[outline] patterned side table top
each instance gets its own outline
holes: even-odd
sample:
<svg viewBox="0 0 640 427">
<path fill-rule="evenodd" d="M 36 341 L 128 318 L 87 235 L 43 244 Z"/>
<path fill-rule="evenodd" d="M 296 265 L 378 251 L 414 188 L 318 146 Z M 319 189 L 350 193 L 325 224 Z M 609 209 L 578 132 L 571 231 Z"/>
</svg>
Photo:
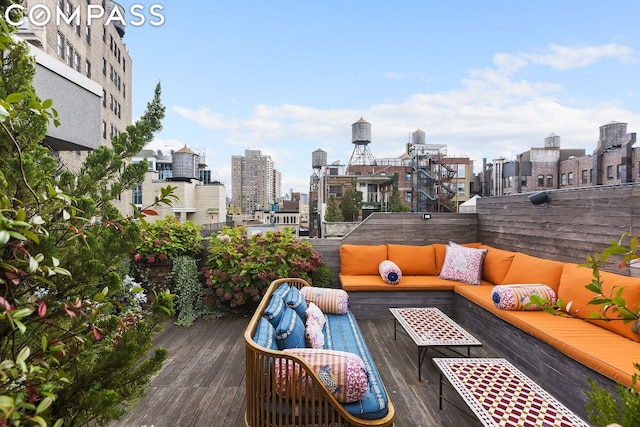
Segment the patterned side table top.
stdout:
<svg viewBox="0 0 640 427">
<path fill-rule="evenodd" d="M 434 358 L 433 361 L 444 376 L 478 418 L 484 426 L 499 427 L 586 427 L 590 426 L 505 359 L 497 358 Z"/>
<path fill-rule="evenodd" d="M 401 325 L 417 346 L 472 346 L 481 345 L 483 344 L 437 308 L 433 307 L 426 308 L 389 308 L 390 312 Z"/>
</svg>

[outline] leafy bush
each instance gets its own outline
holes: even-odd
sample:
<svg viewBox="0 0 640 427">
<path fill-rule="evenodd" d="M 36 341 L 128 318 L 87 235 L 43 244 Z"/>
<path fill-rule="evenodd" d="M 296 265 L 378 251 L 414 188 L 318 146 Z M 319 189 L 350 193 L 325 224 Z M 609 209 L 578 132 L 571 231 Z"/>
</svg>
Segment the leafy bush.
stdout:
<svg viewBox="0 0 640 427">
<path fill-rule="evenodd" d="M 142 241 L 136 248 L 133 259 L 137 262 L 150 263 L 148 264 L 168 262 L 175 259 L 180 256 L 190 256 L 196 258 L 200 257 L 203 247 L 203 239 L 201 233 L 201 225 L 188 221 L 181 223 L 175 216 L 168 216 L 155 222 L 147 225 L 141 230 L 141 237 Z"/>
<path fill-rule="evenodd" d="M 212 236 L 209 246 L 209 253 L 206 266 L 203 271 L 206 285 L 211 288 L 218 302 L 234 307 L 239 307 L 251 301 L 259 301 L 272 280 L 285 277 L 294 277 L 303 278 L 314 284 L 310 276 L 325 264 L 319 253 L 314 250 L 310 242 L 297 240 L 291 229 L 286 228 L 278 232 L 269 232 L 248 237 L 245 227 L 230 227 L 226 226 L 216 236 Z"/>
</svg>

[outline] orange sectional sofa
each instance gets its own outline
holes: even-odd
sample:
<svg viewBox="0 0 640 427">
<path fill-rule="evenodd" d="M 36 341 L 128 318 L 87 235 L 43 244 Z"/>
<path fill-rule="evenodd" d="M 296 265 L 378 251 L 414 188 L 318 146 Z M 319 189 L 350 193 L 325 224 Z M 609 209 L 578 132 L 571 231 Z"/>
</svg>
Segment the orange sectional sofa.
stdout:
<svg viewBox="0 0 640 427">
<path fill-rule="evenodd" d="M 450 298 L 445 305 L 445 310 L 481 340 L 486 334 L 491 345 L 501 347 L 525 365 L 525 371 L 562 370 L 561 366 L 573 366 L 567 360 L 579 363 L 589 369 L 577 371 L 581 377 L 585 375 L 611 380 L 606 386 L 613 388 L 617 382 L 630 387 L 632 377 L 636 372 L 634 364 L 640 362 L 640 335 L 631 332 L 631 324 L 619 320 L 603 321 L 586 319 L 590 314 L 599 310 L 599 306 L 587 304 L 596 295 L 584 287 L 592 281 L 592 270 L 579 265 L 534 257 L 520 252 L 512 252 L 476 243 L 463 245 L 487 250 L 482 266 L 481 285 L 473 285 L 439 278 L 446 254 L 446 244 L 435 244 L 423 246 L 397 245 L 361 245 L 343 244 L 340 249 L 341 270 L 339 276 L 341 287 L 350 293 L 352 308 L 357 317 L 357 303 L 374 303 L 374 298 L 366 298 L 367 293 L 375 297 L 376 303 L 387 306 L 430 305 L 429 295 L 433 292 L 448 293 Z M 565 307 L 566 315 L 555 315 L 542 311 L 510 311 L 497 308 L 492 299 L 493 286 L 510 284 L 544 284 L 553 289 L 558 297 L 571 304 Z M 640 279 L 601 271 L 605 291 L 624 287 L 623 296 L 630 308 L 635 309 L 640 301 Z M 382 260 L 392 260 L 403 273 L 397 285 L 384 283 L 377 268 Z M 553 348 L 558 367 L 552 362 L 543 368 L 534 366 L 551 352 Z M 517 341 L 510 342 L 511 335 L 521 334 Z M 563 382 L 562 371 L 553 373 Z M 480 320 L 492 325 L 490 330 L 483 326 Z M 577 394 L 583 394 L 581 390 L 572 390 Z M 559 356 L 566 356 L 566 360 L 560 360 Z"/>
</svg>

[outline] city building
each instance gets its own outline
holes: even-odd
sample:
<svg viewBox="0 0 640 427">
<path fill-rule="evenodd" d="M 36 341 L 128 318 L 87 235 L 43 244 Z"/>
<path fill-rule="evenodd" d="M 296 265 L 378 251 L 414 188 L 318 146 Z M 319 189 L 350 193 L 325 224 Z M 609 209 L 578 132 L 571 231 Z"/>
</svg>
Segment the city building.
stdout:
<svg viewBox="0 0 640 427">
<path fill-rule="evenodd" d="M 274 168 L 274 163 L 269 155 L 263 155 L 261 150 L 245 150 L 244 156 L 236 155 L 232 156 L 231 205 L 235 211 L 239 208 L 241 214 L 248 218 L 256 212 L 272 211 L 272 206 L 280 200 L 280 193 L 281 173 Z"/>
<path fill-rule="evenodd" d="M 29 42 L 37 59 L 37 68 L 34 85 L 39 96 L 44 99 L 50 98 L 58 111 L 61 124 L 59 128 L 51 126 L 44 142 L 58 159 L 61 167 L 75 172 L 79 170 L 89 150 L 110 144 L 111 138 L 123 131 L 132 123 L 132 104 L 131 91 L 132 61 L 124 41 L 125 27 L 121 21 L 113 20 L 105 25 L 106 20 L 114 8 L 118 8 L 122 16 L 126 15 L 124 9 L 114 1 L 96 0 L 77 1 L 63 0 L 27 0 L 22 4 L 26 17 L 20 24 L 16 36 Z M 123 213 L 130 209 L 131 196 L 130 191 L 115 203 Z M 104 11 L 104 17 L 90 21 L 87 10 L 89 3 Z M 51 13 L 48 18 L 46 14 L 28 13 L 34 7 Z M 40 21 L 30 23 L 28 15 Z"/>
<path fill-rule="evenodd" d="M 227 217 L 226 196 L 226 189 L 223 183 L 211 179 L 211 171 L 205 163 L 205 158 L 185 146 L 179 150 L 166 153 L 161 151 L 143 150 L 131 161 L 138 162 L 146 160 L 148 164 L 148 170 L 144 182 L 133 191 L 133 203 L 137 209 L 142 209 L 152 205 L 156 196 L 160 193 L 160 189 L 169 185 L 175 188 L 174 194 L 180 197 L 170 206 L 158 206 L 153 208 L 159 215 L 148 217 L 149 222 L 170 215 L 176 216 L 182 222 L 189 220 L 195 223 L 213 227 L 217 227 L 226 222 Z"/>
<path fill-rule="evenodd" d="M 339 162 L 328 163 L 326 152 L 319 150 L 312 152 L 312 161 L 313 173 L 310 179 L 309 210 L 310 235 L 318 237 L 328 201 L 333 195 L 340 204 L 347 189 L 354 189 L 362 194 L 362 207 L 360 219 L 364 219 L 373 212 L 386 212 L 392 210 L 391 203 L 393 192 L 397 190 L 400 201 L 406 208 L 417 212 L 456 211 L 458 205 L 472 197 L 474 184 L 473 163 L 468 157 L 448 157 L 445 145 L 426 144 L 425 132 L 419 129 L 412 133 L 410 142 L 406 144 L 405 152 L 397 158 L 377 158 L 370 149 L 371 137 L 371 125 L 361 118 L 352 125 L 352 142 L 354 149 L 348 164 L 344 165 Z"/>
<path fill-rule="evenodd" d="M 599 127 L 599 136 L 596 147 L 592 154 L 587 155 L 585 149 L 561 149 L 561 136 L 551 133 L 544 141 L 544 147 L 534 148 L 518 155 L 516 159 L 508 161 L 503 157 L 494 159 L 493 163 L 484 163 L 483 170 L 475 180 L 480 189 L 479 193 L 484 196 L 496 196 L 539 191 L 550 189 L 572 188 L 599 185 L 610 185 L 640 182 L 640 150 L 633 146 L 636 141 L 636 133 L 627 133 L 627 123 L 613 121 Z"/>
</svg>

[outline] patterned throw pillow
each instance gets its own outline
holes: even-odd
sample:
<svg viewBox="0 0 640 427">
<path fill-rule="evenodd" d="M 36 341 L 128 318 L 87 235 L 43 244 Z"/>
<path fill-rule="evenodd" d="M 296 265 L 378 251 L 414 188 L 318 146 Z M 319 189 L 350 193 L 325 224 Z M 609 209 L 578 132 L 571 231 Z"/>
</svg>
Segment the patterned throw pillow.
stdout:
<svg viewBox="0 0 640 427">
<path fill-rule="evenodd" d="M 323 331 L 323 326 L 319 323 L 313 318 L 308 318 L 306 324 L 306 342 L 308 347 L 316 349 L 321 349 L 324 347 L 325 339 Z"/>
<path fill-rule="evenodd" d="M 334 314 L 346 314 L 349 309 L 349 305 L 350 301 L 347 292 L 341 289 L 323 288 L 308 286 L 304 286 L 300 291 L 308 304 L 312 302 L 320 308 L 323 313 Z"/>
<path fill-rule="evenodd" d="M 272 294 L 270 300 L 265 309 L 263 313 L 263 317 L 267 319 L 274 327 L 277 327 L 286 308 L 282 298 L 277 294 Z"/>
<path fill-rule="evenodd" d="M 255 343 L 263 347 L 274 350 L 278 349 L 275 339 L 275 330 L 271 323 L 263 317 L 259 320 L 253 339 Z"/>
<path fill-rule="evenodd" d="M 306 362 L 319 377 L 331 393 L 339 402 L 344 403 L 356 402 L 363 398 L 369 387 L 369 383 L 366 369 L 362 360 L 359 356 L 353 353 L 333 350 L 309 349 L 286 349 L 287 353 L 294 354 Z M 292 387 L 301 387 L 302 396 L 312 396 L 315 391 L 311 378 L 307 377 L 299 365 L 283 359 L 275 361 L 274 368 L 275 383 L 277 394 L 286 397 L 292 394 Z"/>
<path fill-rule="evenodd" d="M 491 296 L 492 300 L 497 308 L 504 310 L 517 311 L 517 310 L 532 311 L 539 311 L 543 308 L 534 304 L 526 306 L 530 301 L 531 295 L 537 295 L 544 299 L 550 300 L 551 304 L 556 304 L 556 293 L 549 286 L 542 284 L 517 284 L 513 285 L 499 285 L 494 287 Z"/>
<path fill-rule="evenodd" d="M 479 285 L 481 281 L 483 262 L 488 249 L 482 249 L 470 248 L 450 242 L 446 249 L 445 259 L 439 277 L 442 279 L 452 280 L 473 285 Z"/>
<path fill-rule="evenodd" d="M 306 337 L 305 324 L 295 310 L 285 306 L 285 310 L 278 325 L 275 329 L 275 334 L 277 346 L 281 350 L 289 348 L 306 348 Z"/>
<path fill-rule="evenodd" d="M 289 307 L 294 309 L 302 319 L 305 319 L 307 306 L 305 299 L 296 287 L 291 287 L 287 293 L 283 298 L 285 305 Z"/>
<path fill-rule="evenodd" d="M 326 323 L 326 318 L 324 314 L 317 305 L 312 302 L 308 304 L 306 312 L 306 317 L 307 323 L 311 319 L 315 320 L 319 324 L 323 327 Z"/>
<path fill-rule="evenodd" d="M 398 283 L 402 277 L 402 272 L 398 266 L 394 262 L 389 260 L 384 260 L 379 265 L 379 273 L 382 279 L 386 283 L 394 285 Z"/>
</svg>

